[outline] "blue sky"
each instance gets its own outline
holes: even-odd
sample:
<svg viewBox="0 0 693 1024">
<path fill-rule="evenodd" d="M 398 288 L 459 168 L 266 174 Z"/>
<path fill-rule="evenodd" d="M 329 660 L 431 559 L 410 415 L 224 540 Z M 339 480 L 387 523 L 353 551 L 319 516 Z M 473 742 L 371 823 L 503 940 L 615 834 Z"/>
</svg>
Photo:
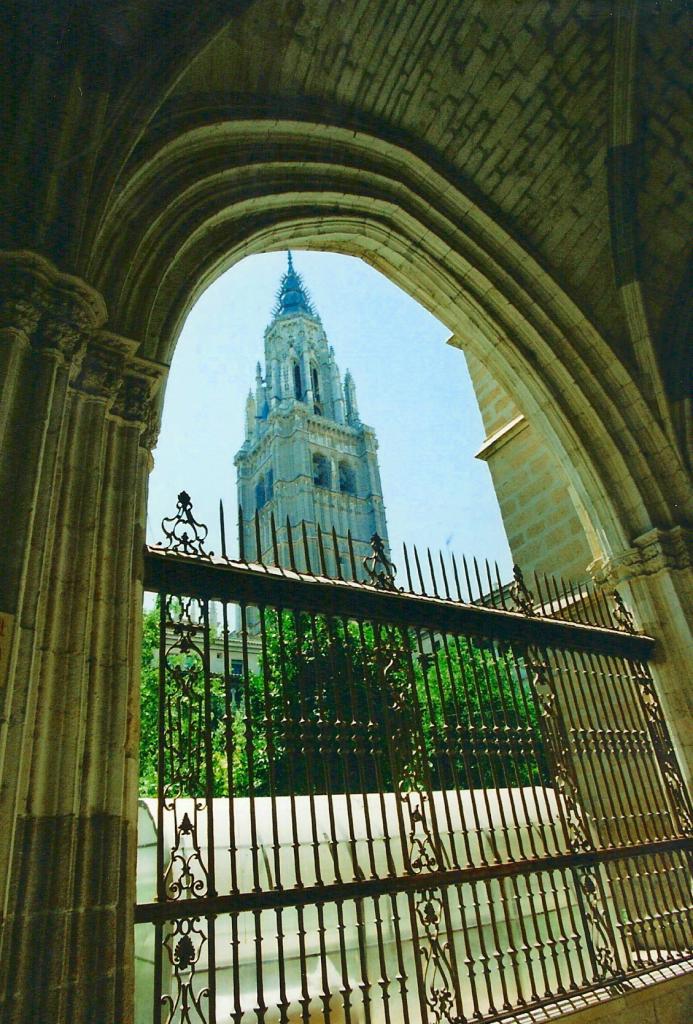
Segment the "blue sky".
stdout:
<svg viewBox="0 0 693 1024">
<path fill-rule="evenodd" d="M 361 419 L 375 428 L 380 446 L 380 467 L 393 557 L 398 561 L 402 542 L 496 559 L 505 579 L 510 575 L 511 559 L 488 468 L 474 456 L 485 436 L 463 354 L 445 344 L 450 331 L 379 272 L 355 258 L 337 254 L 298 251 L 293 256 L 320 316 L 343 375 L 348 367 L 354 376 Z M 218 501 L 224 499 L 228 536 L 235 537 L 236 505 L 234 454 L 242 442 L 245 398 L 255 378 L 255 364 L 263 355 L 263 337 L 286 262 L 286 253 L 267 253 L 243 259 L 211 285 L 192 309 L 179 339 L 168 382 L 163 421 L 150 482 L 148 540 L 160 540 L 160 520 L 174 511 L 177 493 L 185 488 L 191 495 L 198 518 L 211 525 L 212 548 L 218 552 Z"/>
</svg>

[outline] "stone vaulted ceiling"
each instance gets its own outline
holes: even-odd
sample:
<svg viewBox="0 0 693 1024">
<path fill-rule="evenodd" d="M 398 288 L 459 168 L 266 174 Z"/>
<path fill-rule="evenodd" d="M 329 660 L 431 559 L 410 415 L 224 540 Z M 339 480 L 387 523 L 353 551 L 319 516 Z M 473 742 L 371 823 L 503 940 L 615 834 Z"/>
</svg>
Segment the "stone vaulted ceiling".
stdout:
<svg viewBox="0 0 693 1024">
<path fill-rule="evenodd" d="M 606 179 L 610 79 L 611 19 L 607 5 L 565 3 L 490 3 L 486 0 L 453 4 L 446 0 L 417 4 L 387 0 L 332 4 L 319 0 L 278 5 L 274 0 L 258 0 L 208 47 L 176 85 L 175 97 L 250 95 L 284 100 L 287 112 L 298 98 L 319 113 L 335 109 L 346 122 L 375 124 L 389 135 L 404 136 L 420 151 L 427 151 L 485 200 L 517 238 L 547 265 L 618 344 L 625 332 L 610 265 L 608 199 Z"/>
<path fill-rule="evenodd" d="M 303 119 L 314 123 L 362 130 L 406 147 L 462 190 L 540 264 L 591 321 L 630 370 L 647 368 L 647 349 L 658 352 L 670 398 L 680 399 L 685 389 L 686 318 L 681 309 L 685 297 L 690 166 L 686 148 L 690 93 L 685 60 L 689 21 L 684 0 L 458 0 L 343 0 L 210 0 L 192 6 L 179 0 L 125 0 L 97 5 L 31 2 L 12 7 L 3 40 L 6 107 L 3 150 L 12 154 L 2 231 L 4 245 L 39 249 L 68 271 L 89 274 L 100 224 L 137 171 L 141 157 L 180 122 L 189 128 L 212 108 L 232 118 Z M 636 295 L 618 292 L 636 283 Z"/>
</svg>

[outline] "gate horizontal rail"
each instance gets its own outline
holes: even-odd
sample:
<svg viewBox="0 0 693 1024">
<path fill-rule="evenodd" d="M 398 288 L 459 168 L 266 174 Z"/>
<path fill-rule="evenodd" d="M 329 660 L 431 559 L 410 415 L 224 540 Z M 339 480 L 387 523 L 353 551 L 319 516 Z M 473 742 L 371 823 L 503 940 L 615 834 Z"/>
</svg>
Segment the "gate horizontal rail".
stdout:
<svg viewBox="0 0 693 1024">
<path fill-rule="evenodd" d="M 148 547 L 145 556 L 144 588 L 155 592 L 184 593 L 201 599 L 225 602 L 241 601 L 254 606 L 291 608 L 338 617 L 352 617 L 451 632 L 509 642 L 531 641 L 540 645 L 646 660 L 652 655 L 656 641 L 649 636 L 551 618 L 528 617 L 523 614 L 428 596 L 379 590 L 365 583 L 316 577 L 273 566 L 236 562 L 211 556 L 204 560 Z"/>
<path fill-rule="evenodd" d="M 135 914 L 135 923 L 163 922 L 193 917 L 323 904 L 341 900 L 353 900 L 399 892 L 419 892 L 432 888 L 483 880 L 505 878 L 564 868 L 587 868 L 628 857 L 651 856 L 679 850 L 690 855 L 693 851 L 693 839 L 655 842 L 582 853 L 562 854 L 523 861 L 374 879 L 285 890 L 281 889 L 197 898 L 186 902 L 155 902 L 138 905 Z"/>
</svg>

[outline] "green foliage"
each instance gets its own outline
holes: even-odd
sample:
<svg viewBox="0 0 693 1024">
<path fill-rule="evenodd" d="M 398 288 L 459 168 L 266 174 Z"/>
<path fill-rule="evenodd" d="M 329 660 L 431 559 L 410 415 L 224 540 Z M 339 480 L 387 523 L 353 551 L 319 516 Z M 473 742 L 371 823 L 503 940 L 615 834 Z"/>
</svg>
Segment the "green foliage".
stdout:
<svg viewBox="0 0 693 1024">
<path fill-rule="evenodd" d="M 416 631 L 333 620 L 301 613 L 264 611 L 264 644 L 261 670 L 233 683 L 226 695 L 222 678 L 211 678 L 208 713 L 205 709 L 204 681 L 199 653 L 168 657 L 167 688 L 168 756 L 165 778 L 173 793 L 204 794 L 208 761 L 212 769 L 214 796 L 263 794 L 371 792 L 409 786 L 433 788 L 528 785 L 547 777 L 535 707 L 515 664 L 496 646 Z M 149 796 L 156 792 L 157 678 L 158 611 L 145 616 L 142 680 L 141 788 Z M 205 714 L 211 725 L 209 742 L 204 741 Z"/>
<path fill-rule="evenodd" d="M 141 654 L 141 704 L 140 727 L 140 775 L 139 790 L 141 796 L 153 797 L 157 795 L 158 682 L 159 614 L 157 607 L 144 613 Z"/>
</svg>

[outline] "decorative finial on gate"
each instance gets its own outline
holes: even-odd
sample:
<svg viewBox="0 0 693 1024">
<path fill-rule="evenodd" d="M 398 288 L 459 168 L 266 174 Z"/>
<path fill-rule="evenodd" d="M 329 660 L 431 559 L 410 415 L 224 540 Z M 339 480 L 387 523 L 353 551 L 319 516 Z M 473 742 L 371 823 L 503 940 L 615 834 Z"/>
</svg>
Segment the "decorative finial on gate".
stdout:
<svg viewBox="0 0 693 1024">
<path fill-rule="evenodd" d="M 533 594 L 526 585 L 522 571 L 518 565 L 514 563 L 513 568 L 513 580 L 508 591 L 513 605 L 513 610 L 519 611 L 528 616 L 534 616 L 535 612 L 534 607 L 534 598 Z"/>
<path fill-rule="evenodd" d="M 370 539 L 372 553 L 363 559 L 363 565 L 369 577 L 369 582 L 378 589 L 393 591 L 398 590 L 395 583 L 396 567 L 390 560 L 385 553 L 383 540 L 376 531 Z"/>
<path fill-rule="evenodd" d="M 184 490 L 178 494 L 176 515 L 162 519 L 161 527 L 166 537 L 166 543 L 159 545 L 165 550 L 204 557 L 211 557 L 214 553 L 205 551 L 203 546 L 208 534 L 208 528 L 205 524 L 197 522 L 192 513 L 192 502 L 190 497 Z"/>
<path fill-rule="evenodd" d="M 615 605 L 614 616 L 618 627 L 628 633 L 635 634 L 636 632 L 634 621 L 632 614 L 625 605 L 621 596 L 617 590 L 612 591 L 612 597 Z"/>
</svg>

